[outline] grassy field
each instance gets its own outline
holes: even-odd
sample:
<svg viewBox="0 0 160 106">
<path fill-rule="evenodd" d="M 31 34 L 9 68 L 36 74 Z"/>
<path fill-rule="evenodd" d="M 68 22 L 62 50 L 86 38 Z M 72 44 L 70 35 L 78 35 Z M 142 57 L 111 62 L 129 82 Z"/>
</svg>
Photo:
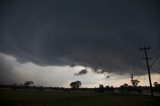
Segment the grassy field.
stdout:
<svg viewBox="0 0 160 106">
<path fill-rule="evenodd" d="M 18 90 L 0 90 L 0 106 L 155 106 L 159 104 L 160 102 L 160 97 L 143 96 L 131 95 L 117 95 L 105 94 L 87 93 L 68 93 L 51 91 L 47 91 L 43 92 L 44 91 Z"/>
</svg>

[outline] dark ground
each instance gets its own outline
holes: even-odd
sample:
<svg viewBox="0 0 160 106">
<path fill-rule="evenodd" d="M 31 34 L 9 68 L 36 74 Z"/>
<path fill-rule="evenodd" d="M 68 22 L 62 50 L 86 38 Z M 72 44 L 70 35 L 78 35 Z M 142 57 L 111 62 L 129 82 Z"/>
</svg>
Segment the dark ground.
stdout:
<svg viewBox="0 0 160 106">
<path fill-rule="evenodd" d="M 45 91 L 27 90 L 0 90 L 0 106 L 155 106 L 160 104 L 160 97 L 145 96 L 139 95 L 126 95 L 128 94 L 120 95 L 115 95 L 103 93 L 83 93 L 77 92 L 79 93 L 71 92 L 63 92 L 49 91 Z"/>
</svg>

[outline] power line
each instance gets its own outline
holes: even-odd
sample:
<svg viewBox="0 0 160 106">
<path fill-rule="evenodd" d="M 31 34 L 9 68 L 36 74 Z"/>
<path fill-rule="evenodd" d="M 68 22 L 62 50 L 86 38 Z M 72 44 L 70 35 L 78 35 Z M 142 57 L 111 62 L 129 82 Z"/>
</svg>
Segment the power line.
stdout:
<svg viewBox="0 0 160 106">
<path fill-rule="evenodd" d="M 145 58 L 142 58 L 146 60 L 146 62 L 148 73 L 149 81 L 151 94 L 153 96 L 152 82 L 151 81 L 150 68 L 151 68 L 149 64 L 149 59 L 153 59 L 151 58 L 149 58 L 147 52 L 147 51 L 151 49 L 150 47 L 143 47 L 139 49 L 142 50 L 143 50 L 145 54 Z"/>
<path fill-rule="evenodd" d="M 159 58 L 160 56 L 160 53 L 154 60 L 150 66 L 150 69 L 154 64 Z"/>
</svg>

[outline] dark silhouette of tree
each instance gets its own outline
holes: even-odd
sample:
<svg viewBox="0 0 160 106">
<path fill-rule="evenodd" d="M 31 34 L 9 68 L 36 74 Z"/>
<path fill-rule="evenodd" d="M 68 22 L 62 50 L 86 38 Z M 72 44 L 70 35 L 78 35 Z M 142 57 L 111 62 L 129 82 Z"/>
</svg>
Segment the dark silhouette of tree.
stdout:
<svg viewBox="0 0 160 106">
<path fill-rule="evenodd" d="M 133 87 L 137 87 L 139 82 L 141 82 L 139 80 L 135 79 L 133 80 L 131 80 L 132 86 Z"/>
<path fill-rule="evenodd" d="M 139 82 L 141 82 L 139 80 L 135 79 L 134 80 L 132 76 L 131 82 L 132 86 L 131 89 L 132 87 L 132 93 L 141 93 L 142 91 L 137 87 Z"/>
<path fill-rule="evenodd" d="M 159 86 L 158 82 L 154 82 L 154 86 L 157 87 Z"/>
<path fill-rule="evenodd" d="M 125 83 L 123 83 L 125 84 L 121 86 L 125 87 L 129 87 L 129 85 Z"/>
<path fill-rule="evenodd" d="M 16 89 L 18 85 L 19 84 L 15 83 L 11 85 L 11 89 Z"/>
<path fill-rule="evenodd" d="M 110 90 L 110 87 L 108 86 L 105 87 L 106 90 Z"/>
<path fill-rule="evenodd" d="M 111 92 L 114 93 L 114 87 L 113 86 L 109 87 L 111 88 Z"/>
<path fill-rule="evenodd" d="M 106 86 L 105 89 L 105 91 L 113 93 L 113 86 L 109 87 L 111 86 Z"/>
<path fill-rule="evenodd" d="M 130 93 L 132 90 L 132 86 L 129 85 L 125 83 L 124 84 L 120 86 L 121 91 L 123 92 Z"/>
<path fill-rule="evenodd" d="M 103 84 L 100 84 L 99 87 L 99 91 L 100 93 L 104 92 L 104 88 Z"/>
<path fill-rule="evenodd" d="M 71 82 L 70 84 L 71 88 L 75 89 L 80 87 L 82 84 L 80 81 L 74 81 L 76 82 Z"/>
<path fill-rule="evenodd" d="M 24 81 L 24 86 L 27 87 L 34 84 L 34 82 L 32 81 L 26 81 L 25 83 Z"/>
<path fill-rule="evenodd" d="M 155 90 L 156 92 L 160 92 L 160 84 L 158 82 L 154 82 Z"/>
</svg>

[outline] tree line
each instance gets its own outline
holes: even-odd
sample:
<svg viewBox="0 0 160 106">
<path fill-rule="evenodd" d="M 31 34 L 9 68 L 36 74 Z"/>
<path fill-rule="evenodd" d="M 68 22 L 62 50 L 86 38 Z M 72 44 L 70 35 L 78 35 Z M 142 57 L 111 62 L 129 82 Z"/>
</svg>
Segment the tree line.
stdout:
<svg viewBox="0 0 160 106">
<path fill-rule="evenodd" d="M 0 88 L 4 88 L 17 89 L 35 89 L 43 91 L 46 90 L 59 90 L 67 92 L 76 91 L 76 92 L 81 91 L 96 92 L 101 93 L 105 92 L 112 93 L 136 93 L 140 94 L 144 92 L 145 91 L 149 91 L 149 87 L 147 86 L 138 86 L 138 81 L 135 81 L 131 84 L 133 85 L 129 85 L 125 83 L 119 87 L 107 86 L 102 85 L 104 84 L 99 84 L 99 87 L 91 88 L 82 88 L 81 85 L 82 87 L 82 82 L 80 81 L 75 81 L 70 83 L 70 88 L 58 87 L 48 87 L 38 86 L 40 85 L 36 86 L 35 86 L 33 81 L 26 81 L 22 84 L 15 84 L 17 83 L 10 85 L 0 85 Z M 159 93 L 160 93 L 160 84 L 158 82 L 154 82 L 154 84 L 153 91 Z"/>
</svg>

